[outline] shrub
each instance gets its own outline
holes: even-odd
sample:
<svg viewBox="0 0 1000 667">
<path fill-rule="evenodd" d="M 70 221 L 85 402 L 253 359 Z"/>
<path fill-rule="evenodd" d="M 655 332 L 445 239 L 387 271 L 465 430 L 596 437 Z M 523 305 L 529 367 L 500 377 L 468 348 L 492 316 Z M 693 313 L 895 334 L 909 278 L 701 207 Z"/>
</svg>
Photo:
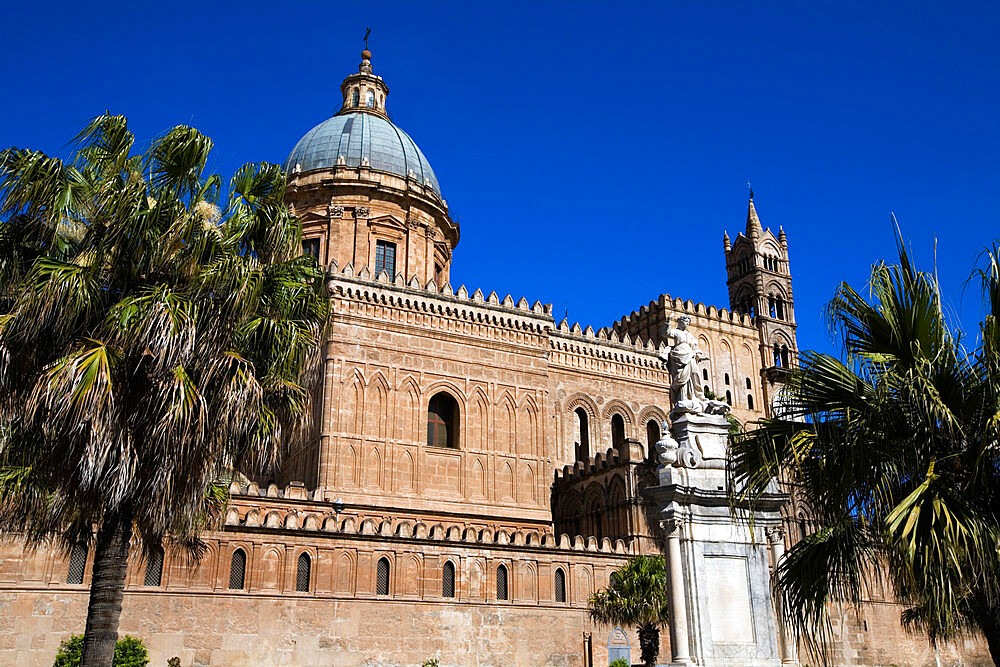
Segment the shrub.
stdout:
<svg viewBox="0 0 1000 667">
<path fill-rule="evenodd" d="M 621 658 L 618 658 L 610 663 L 609 667 L 631 667 L 625 659 Z"/>
<path fill-rule="evenodd" d="M 113 660 L 112 667 L 144 667 L 149 664 L 148 652 L 141 639 L 127 635 L 117 641 Z M 84 639 L 84 635 L 73 635 L 67 640 L 61 643 L 52 667 L 79 667 L 82 656 Z"/>
<path fill-rule="evenodd" d="M 422 663 L 421 667 L 439 667 L 439 660 L 435 658 L 430 659 L 426 660 Z"/>
</svg>

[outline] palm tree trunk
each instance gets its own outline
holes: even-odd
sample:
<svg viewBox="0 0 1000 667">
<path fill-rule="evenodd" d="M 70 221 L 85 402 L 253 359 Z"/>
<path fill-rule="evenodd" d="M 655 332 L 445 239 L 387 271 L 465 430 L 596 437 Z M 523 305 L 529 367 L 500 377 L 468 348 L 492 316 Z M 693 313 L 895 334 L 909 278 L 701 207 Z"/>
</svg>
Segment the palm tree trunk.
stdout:
<svg viewBox="0 0 1000 667">
<path fill-rule="evenodd" d="M 986 639 L 991 656 L 995 664 L 1000 665 L 1000 608 L 983 594 L 973 594 L 972 599 L 972 609 L 976 623 Z"/>
<path fill-rule="evenodd" d="M 657 657 L 659 650 L 659 629 L 655 626 L 642 626 L 638 628 L 638 635 L 641 653 L 641 658 L 646 667 L 655 667 Z"/>
<path fill-rule="evenodd" d="M 118 633 L 132 524 L 132 513 L 130 509 L 124 509 L 112 514 L 106 515 L 98 532 L 88 608 L 81 667 L 111 667 Z"/>
</svg>

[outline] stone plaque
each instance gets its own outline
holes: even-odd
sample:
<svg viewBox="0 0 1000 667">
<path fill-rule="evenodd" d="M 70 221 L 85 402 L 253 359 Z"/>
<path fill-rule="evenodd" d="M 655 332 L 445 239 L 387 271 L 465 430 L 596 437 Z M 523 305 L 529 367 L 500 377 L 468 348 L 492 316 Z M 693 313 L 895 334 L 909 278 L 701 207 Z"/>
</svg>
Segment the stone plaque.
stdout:
<svg viewBox="0 0 1000 667">
<path fill-rule="evenodd" d="M 731 556 L 705 556 L 711 628 L 713 641 L 724 643 L 751 643 L 755 641 L 749 585 L 749 575 L 748 562 L 745 557 Z"/>
</svg>

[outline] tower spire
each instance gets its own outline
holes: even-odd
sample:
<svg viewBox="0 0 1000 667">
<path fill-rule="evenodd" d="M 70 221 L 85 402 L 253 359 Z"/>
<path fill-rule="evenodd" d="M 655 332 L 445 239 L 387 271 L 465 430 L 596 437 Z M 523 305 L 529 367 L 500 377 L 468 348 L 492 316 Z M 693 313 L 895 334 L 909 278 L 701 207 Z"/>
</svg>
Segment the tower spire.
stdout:
<svg viewBox="0 0 1000 667">
<path fill-rule="evenodd" d="M 752 236 L 758 236 L 763 233 L 763 229 L 754 205 L 753 198 L 753 194 L 751 189 L 748 206 L 748 210 L 746 226 L 746 235 L 748 238 Z"/>
</svg>

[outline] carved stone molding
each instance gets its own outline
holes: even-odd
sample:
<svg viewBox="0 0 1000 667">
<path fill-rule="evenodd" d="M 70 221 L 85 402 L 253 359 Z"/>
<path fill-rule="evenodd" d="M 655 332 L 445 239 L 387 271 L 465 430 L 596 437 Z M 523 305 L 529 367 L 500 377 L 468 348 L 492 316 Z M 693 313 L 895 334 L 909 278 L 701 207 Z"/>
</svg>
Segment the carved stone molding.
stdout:
<svg viewBox="0 0 1000 667">
<path fill-rule="evenodd" d="M 369 207 L 357 207 L 355 210 L 355 218 L 366 218 L 370 217 L 370 211 Z"/>
<path fill-rule="evenodd" d="M 338 206 L 330 205 L 328 208 L 329 217 L 334 218 L 342 218 L 344 214 L 345 210 L 343 206 Z"/>
</svg>

